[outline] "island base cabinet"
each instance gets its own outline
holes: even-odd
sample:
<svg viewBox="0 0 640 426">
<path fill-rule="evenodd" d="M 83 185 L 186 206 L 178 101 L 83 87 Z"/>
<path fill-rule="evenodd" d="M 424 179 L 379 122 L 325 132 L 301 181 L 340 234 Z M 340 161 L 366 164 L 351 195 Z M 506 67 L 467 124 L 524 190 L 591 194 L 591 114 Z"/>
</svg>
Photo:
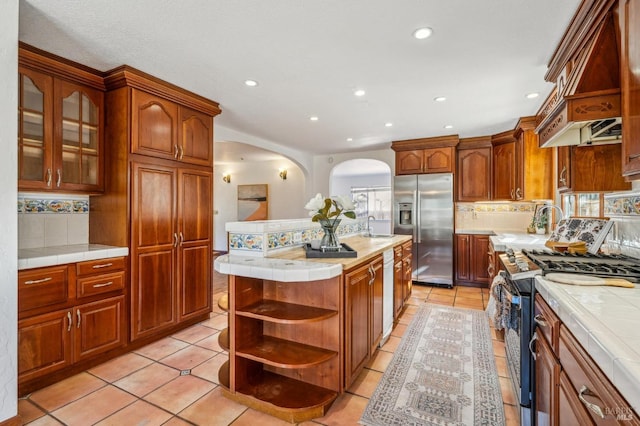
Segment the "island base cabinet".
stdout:
<svg viewBox="0 0 640 426">
<path fill-rule="evenodd" d="M 343 317 L 340 309 L 341 299 L 341 277 L 307 282 L 284 282 L 234 276 L 230 276 L 229 287 L 229 364 L 221 367 L 218 375 L 224 383 L 228 374 L 228 387 L 225 382 L 224 394 L 231 399 L 289 422 L 300 422 L 323 416 L 337 396 L 343 391 L 341 362 Z"/>
</svg>

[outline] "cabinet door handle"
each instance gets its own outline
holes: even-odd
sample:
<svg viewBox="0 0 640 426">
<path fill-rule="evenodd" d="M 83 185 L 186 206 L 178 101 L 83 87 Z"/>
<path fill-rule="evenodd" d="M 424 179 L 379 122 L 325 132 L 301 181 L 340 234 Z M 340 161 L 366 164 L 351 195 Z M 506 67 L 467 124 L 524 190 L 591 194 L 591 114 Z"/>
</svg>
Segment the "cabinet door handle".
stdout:
<svg viewBox="0 0 640 426">
<path fill-rule="evenodd" d="M 92 268 L 95 269 L 99 269 L 108 267 L 113 266 L 113 263 L 105 263 L 107 264 L 103 264 L 93 265 Z"/>
<path fill-rule="evenodd" d="M 535 362 L 537 359 L 537 357 L 535 349 L 533 349 L 533 345 L 538 338 L 537 334 L 535 331 L 529 343 L 529 350 Z"/>
<path fill-rule="evenodd" d="M 184 241 L 184 236 L 181 230 L 179 233 L 179 245 L 182 246 Z"/>
<path fill-rule="evenodd" d="M 178 145 L 176 143 L 174 146 L 174 155 L 173 155 L 175 159 L 178 159 L 179 151 Z"/>
<path fill-rule="evenodd" d="M 567 182 L 566 181 L 566 176 L 567 170 L 566 166 L 563 166 L 563 168 L 560 174 L 559 179 L 560 183 L 565 186 L 566 186 Z"/>
<path fill-rule="evenodd" d="M 589 409 L 599 416 L 604 419 L 605 416 L 601 408 L 597 405 L 589 402 L 585 399 L 583 395 L 593 396 L 599 399 L 597 395 L 589 390 L 589 389 L 586 385 L 582 385 L 580 389 L 578 397 L 581 402 Z"/>
<path fill-rule="evenodd" d="M 548 322 L 547 321 L 542 314 L 538 314 L 534 316 L 534 320 L 536 324 L 542 327 L 546 327 L 548 326 Z"/>
<path fill-rule="evenodd" d="M 72 318 L 70 310 L 69 312 L 68 310 L 67 315 L 68 324 L 67 331 L 69 332 L 71 331 L 72 323 Z"/>
<path fill-rule="evenodd" d="M 517 188 L 515 193 L 516 195 L 516 199 L 520 200 L 521 198 L 522 200 L 522 192 L 521 188 Z"/>
<path fill-rule="evenodd" d="M 173 247 L 177 247 L 178 241 L 178 237 L 177 233 L 174 233 L 173 236 Z"/>
<path fill-rule="evenodd" d="M 46 183 L 47 187 L 50 187 L 52 182 L 52 172 L 51 168 L 48 168 L 46 174 Z"/>
<path fill-rule="evenodd" d="M 95 284 L 94 283 L 93 288 L 97 288 L 106 287 L 112 285 L 113 285 L 113 281 L 109 281 L 109 282 L 99 284 Z"/>
<path fill-rule="evenodd" d="M 46 282 L 52 280 L 52 278 L 51 277 L 47 277 L 45 278 L 34 280 L 29 280 L 24 283 L 26 285 L 36 284 Z"/>
<path fill-rule="evenodd" d="M 182 160 L 184 156 L 184 151 L 183 146 L 179 146 L 179 159 Z"/>
<path fill-rule="evenodd" d="M 57 176 L 56 187 L 58 187 L 59 188 L 61 184 L 61 180 L 62 174 L 61 169 L 57 169 Z"/>
<path fill-rule="evenodd" d="M 511 199 L 514 199 L 514 191 L 512 188 L 510 192 Z"/>
<path fill-rule="evenodd" d="M 78 308 L 76 312 L 77 322 L 76 327 L 79 328 L 80 328 L 81 324 L 81 314 Z"/>
</svg>

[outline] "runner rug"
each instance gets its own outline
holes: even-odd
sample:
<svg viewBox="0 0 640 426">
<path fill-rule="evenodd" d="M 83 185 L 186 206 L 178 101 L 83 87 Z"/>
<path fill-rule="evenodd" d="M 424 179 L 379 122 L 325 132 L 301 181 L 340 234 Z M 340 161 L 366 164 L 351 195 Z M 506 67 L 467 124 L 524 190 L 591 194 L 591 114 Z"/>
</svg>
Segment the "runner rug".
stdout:
<svg viewBox="0 0 640 426">
<path fill-rule="evenodd" d="M 429 304 L 423 304 L 419 309 L 405 332 L 401 342 L 359 421 L 366 426 L 410 425 L 485 425 L 489 426 L 504 425 L 503 401 L 493 353 L 492 341 L 487 316 L 484 311 Z"/>
</svg>

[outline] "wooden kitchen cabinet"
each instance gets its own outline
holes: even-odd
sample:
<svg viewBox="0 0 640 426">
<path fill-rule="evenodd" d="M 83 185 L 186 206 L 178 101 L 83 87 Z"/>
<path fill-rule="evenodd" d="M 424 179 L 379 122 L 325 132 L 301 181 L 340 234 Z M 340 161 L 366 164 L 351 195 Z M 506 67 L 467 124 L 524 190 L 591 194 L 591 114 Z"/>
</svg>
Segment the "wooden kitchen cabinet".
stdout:
<svg viewBox="0 0 640 426">
<path fill-rule="evenodd" d="M 461 139 L 457 149 L 457 162 L 456 175 L 457 201 L 465 202 L 470 201 L 486 201 L 491 200 L 492 165 L 491 142 L 491 137 L 473 138 Z"/>
<path fill-rule="evenodd" d="M 470 286 L 487 287 L 489 282 L 489 235 L 477 234 L 455 234 L 455 275 L 457 284 Z"/>
<path fill-rule="evenodd" d="M 123 283 L 126 265 L 126 257 L 118 257 L 33 269 L 21 270 L 18 274 L 18 308 L 19 312 L 18 333 L 18 381 L 21 393 L 36 389 L 72 373 L 75 365 L 96 359 L 108 351 L 124 347 L 127 342 L 126 322 L 127 316 Z"/>
<path fill-rule="evenodd" d="M 587 146 L 575 146 L 571 148 L 570 166 L 571 180 L 571 190 L 577 192 L 622 191 L 631 189 L 631 183 L 625 181 L 622 175 L 622 166 L 620 160 L 622 153 L 622 147 L 620 143 L 614 144 L 607 144 Z"/>
<path fill-rule="evenodd" d="M 412 277 L 413 272 L 412 267 L 412 250 L 413 242 L 409 241 L 405 243 L 394 247 L 394 292 L 393 296 L 394 304 L 394 320 L 398 319 L 405 307 L 407 302 L 411 295 L 413 282 Z"/>
<path fill-rule="evenodd" d="M 141 90 L 132 89 L 132 126 L 134 130 L 131 140 L 133 153 L 206 166 L 211 166 L 213 155 L 213 121 L 211 116 Z"/>
<path fill-rule="evenodd" d="M 622 134 L 622 174 L 632 180 L 640 179 L 640 2 L 636 0 L 620 0 L 618 9 L 621 40 L 620 60 L 621 74 Z"/>
<path fill-rule="evenodd" d="M 535 368 L 536 416 L 537 424 L 563 425 L 568 424 L 625 424 L 640 425 L 640 418 L 596 364 L 541 296 L 537 294 L 535 300 L 535 316 L 536 328 L 532 345 L 535 346 Z M 582 399 L 599 407 L 603 417 L 593 409 L 587 406 Z M 619 413 L 624 416 L 618 418 Z"/>
<path fill-rule="evenodd" d="M 406 242 L 402 244 L 402 257 L 403 267 L 402 271 L 403 277 L 403 294 L 404 304 L 406 304 L 411 296 L 412 292 L 413 279 L 413 267 L 412 263 L 413 259 L 412 251 L 413 247 L 413 240 Z"/>
<path fill-rule="evenodd" d="M 50 54 L 46 54 L 21 43 L 19 51 L 18 155 L 18 190 L 44 190 L 98 193 L 103 190 L 103 166 L 104 100 L 104 85 L 100 73 Z"/>
<path fill-rule="evenodd" d="M 375 352 L 383 333 L 382 302 L 383 279 L 382 274 L 382 258 L 379 256 L 372 261 L 345 272 L 345 304 L 346 320 L 345 368 L 346 372 L 345 379 L 345 389 L 350 386 Z"/>
<path fill-rule="evenodd" d="M 433 173 L 453 173 L 455 168 L 455 147 L 458 143 L 458 136 L 445 136 L 443 137 L 425 138 L 392 142 L 391 148 L 396 152 L 395 157 L 395 163 L 396 175 L 422 174 Z"/>
<path fill-rule="evenodd" d="M 107 170 L 104 195 L 91 200 L 92 210 L 89 233 L 89 242 L 129 247 L 131 255 L 130 280 L 130 339 L 138 344 L 152 341 L 207 318 L 211 308 L 213 209 L 213 182 L 212 177 L 213 155 L 213 117 L 221 112 L 216 103 L 127 66 L 122 66 L 106 74 L 107 135 L 112 145 L 105 158 Z"/>
<path fill-rule="evenodd" d="M 493 188 L 492 195 L 494 200 L 514 200 L 520 198 L 521 188 L 516 187 L 516 142 L 512 135 L 513 132 L 509 132 L 509 138 L 506 142 L 494 143 L 492 165 L 493 163 Z"/>
<path fill-rule="evenodd" d="M 502 263 L 499 256 L 505 252 L 496 251 L 493 244 L 489 237 L 488 252 L 488 257 L 487 261 L 488 265 L 487 273 L 489 286 L 490 286 L 494 278 L 499 272 L 502 268 Z"/>
</svg>

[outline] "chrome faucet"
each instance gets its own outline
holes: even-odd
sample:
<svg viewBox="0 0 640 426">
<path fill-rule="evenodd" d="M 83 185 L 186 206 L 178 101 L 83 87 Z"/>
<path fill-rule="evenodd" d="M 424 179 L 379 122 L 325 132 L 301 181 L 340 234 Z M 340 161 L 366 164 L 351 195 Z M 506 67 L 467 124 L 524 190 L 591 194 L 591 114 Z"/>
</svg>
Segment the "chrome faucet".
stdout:
<svg viewBox="0 0 640 426">
<path fill-rule="evenodd" d="M 375 222 L 376 218 L 372 215 L 369 215 L 367 218 L 367 228 L 368 236 L 371 236 L 372 234 L 372 228 L 370 225 L 370 220 L 374 220 Z"/>
<path fill-rule="evenodd" d="M 556 209 L 559 213 L 559 215 L 558 222 L 564 218 L 564 213 L 562 209 L 557 205 L 553 204 L 544 204 L 538 211 L 538 217 L 543 214 L 544 211 L 548 209 Z"/>
</svg>

